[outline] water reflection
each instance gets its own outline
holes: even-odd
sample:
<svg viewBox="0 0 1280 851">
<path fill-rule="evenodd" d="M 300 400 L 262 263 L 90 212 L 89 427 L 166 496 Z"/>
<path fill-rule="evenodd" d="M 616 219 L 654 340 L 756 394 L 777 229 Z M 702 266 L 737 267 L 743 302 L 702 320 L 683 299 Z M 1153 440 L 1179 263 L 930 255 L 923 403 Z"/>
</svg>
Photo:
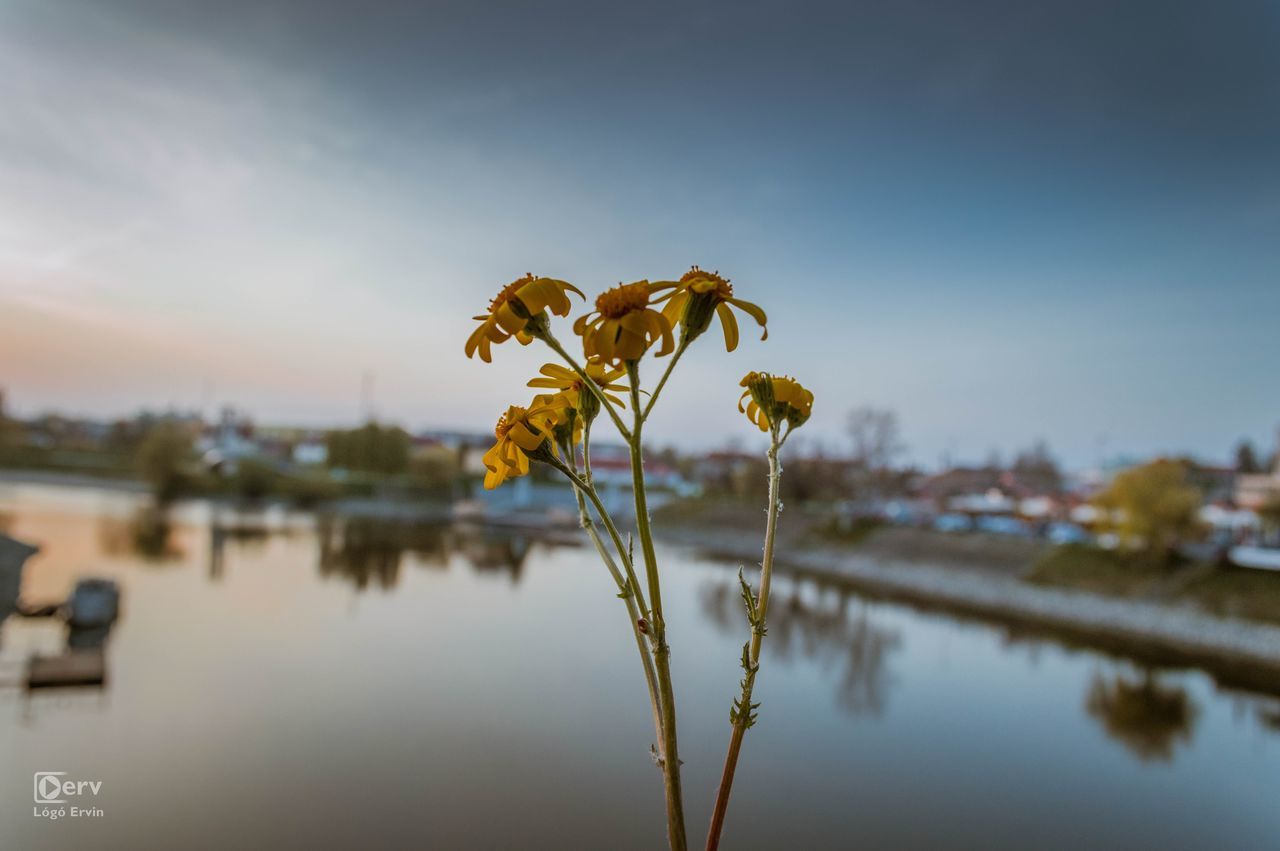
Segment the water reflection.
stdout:
<svg viewBox="0 0 1280 851">
<path fill-rule="evenodd" d="M 1124 746 L 1142 761 L 1172 761 L 1178 743 L 1190 744 L 1199 711 L 1183 686 L 1162 683 L 1156 674 L 1149 669 L 1136 676 L 1119 674 L 1109 677 L 1099 674 L 1093 677 L 1086 696 L 1085 707 L 1089 715 L 1098 720 L 1106 734 Z"/>
<path fill-rule="evenodd" d="M 526 534 L 515 532 L 493 533 L 474 528 L 460 532 L 456 538 L 458 551 L 468 560 L 474 570 L 483 573 L 506 574 L 513 585 L 518 584 L 523 575 L 526 562 L 535 540 Z"/>
<path fill-rule="evenodd" d="M 1255 715 L 1259 723 L 1265 728 L 1274 732 L 1280 732 L 1280 705 L 1276 706 L 1260 706 L 1256 708 Z"/>
<path fill-rule="evenodd" d="M 1 800 L 26 801 L 33 771 L 64 767 L 108 780 L 116 791 L 106 820 L 0 819 L 0 847 L 136 847 L 139 834 L 161 847 L 226 846 L 252 835 L 259 846 L 346 847 L 376 835 L 404 847 L 499 847 L 564 848 L 564 825 L 573 824 L 576 847 L 643 848 L 661 845 L 661 801 L 650 775 L 636 764 L 649 740 L 641 687 L 626 662 L 633 652 L 591 548 L 559 549 L 557 533 L 450 527 L 186 504 L 174 507 L 172 536 L 187 552 L 180 568 L 150 569 L 137 557 L 101 559 L 98 511 L 129 518 L 137 499 L 69 497 L 36 490 L 17 513 L 14 534 L 46 545 L 27 579 L 33 599 L 60 599 L 86 573 L 106 570 L 122 583 L 127 615 L 107 642 L 108 688 L 0 693 Z M 766 649 L 769 719 L 747 756 L 787 781 L 783 799 L 743 782 L 742 813 L 757 814 L 734 847 L 1084 847 L 1271 847 L 1278 820 L 1269 794 L 1280 760 L 1280 702 L 1251 692 L 1225 692 L 1196 670 L 1142 673 L 1139 662 L 1046 637 L 1032 640 L 983 621 L 858 597 L 806 578 L 779 576 Z M 676 656 L 690 785 L 704 814 L 723 756 L 726 705 L 746 629 L 733 570 L 666 551 L 667 595 L 684 650 Z M 64 634 L 56 620 L 7 620 L 2 651 L 11 659 L 63 650 Z M 282 787 L 307 805 L 305 818 L 283 818 L 274 801 Z M 553 667 L 530 666 L 523 648 L 532 634 Z M 93 635 L 66 636 L 66 650 L 83 652 Z M 633 723 L 620 728 L 619 711 L 633 712 Z M 197 788 L 182 781 L 198 766 Z"/>
<path fill-rule="evenodd" d="M 114 556 L 138 555 L 142 560 L 153 563 L 182 561 L 185 553 L 173 538 L 174 525 L 168 504 L 147 504 L 139 507 L 131 516 L 125 518 L 109 515 L 101 517 L 99 523 L 99 534 L 102 551 Z"/>
<path fill-rule="evenodd" d="M 826 589 L 821 586 L 776 578 L 768 621 L 768 639 L 763 645 L 766 656 L 781 661 L 791 660 L 797 655 L 820 664 L 825 669 L 840 666 L 841 674 L 835 683 L 837 706 L 851 715 L 880 715 L 885 709 L 888 692 L 893 680 L 888 664 L 892 652 L 901 646 L 902 638 L 898 631 L 874 623 L 868 603 L 843 591 Z M 736 580 L 706 582 L 699 590 L 702 611 L 720 632 L 746 634 L 746 621 L 739 587 Z"/>
<path fill-rule="evenodd" d="M 410 553 L 418 565 L 446 568 L 453 553 L 463 556 L 476 572 L 506 575 L 514 585 L 519 582 L 527 559 L 537 538 L 523 532 L 448 526 L 439 524 L 373 517 L 340 517 L 321 516 L 317 524 L 319 547 L 318 571 L 322 577 L 338 577 L 350 581 L 358 591 L 374 586 L 384 590 L 394 589 L 399 584 L 404 556 Z"/>
<path fill-rule="evenodd" d="M 349 580 L 358 591 L 374 585 L 384 590 L 394 589 L 399 581 L 403 556 L 407 552 L 413 553 L 425 564 L 447 565 L 448 545 L 444 527 L 365 517 L 337 518 L 331 515 L 322 515 L 317 525 L 319 544 L 318 570 L 322 577 L 338 577 Z"/>
</svg>

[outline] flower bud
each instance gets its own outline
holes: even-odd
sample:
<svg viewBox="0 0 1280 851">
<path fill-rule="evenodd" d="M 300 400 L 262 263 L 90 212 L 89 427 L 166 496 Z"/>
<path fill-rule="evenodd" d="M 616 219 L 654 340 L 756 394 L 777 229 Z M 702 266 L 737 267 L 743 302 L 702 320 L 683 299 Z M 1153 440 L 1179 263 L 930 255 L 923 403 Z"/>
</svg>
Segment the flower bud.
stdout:
<svg viewBox="0 0 1280 851">
<path fill-rule="evenodd" d="M 582 387 L 578 394 L 577 411 L 582 418 L 585 424 L 591 424 L 600 412 L 600 402 L 596 394 L 586 387 Z"/>
</svg>

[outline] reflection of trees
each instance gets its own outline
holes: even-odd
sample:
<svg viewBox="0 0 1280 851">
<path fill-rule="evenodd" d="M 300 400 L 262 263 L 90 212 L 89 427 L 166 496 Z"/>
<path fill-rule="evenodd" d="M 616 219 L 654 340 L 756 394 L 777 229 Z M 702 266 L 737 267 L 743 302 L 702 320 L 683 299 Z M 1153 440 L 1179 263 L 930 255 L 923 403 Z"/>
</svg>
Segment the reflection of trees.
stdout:
<svg viewBox="0 0 1280 851">
<path fill-rule="evenodd" d="M 1270 706 L 1272 707 L 1260 706 L 1255 709 L 1255 714 L 1258 721 L 1265 729 L 1276 732 L 1280 732 L 1280 707 Z"/>
<path fill-rule="evenodd" d="M 183 551 L 173 540 L 173 524 L 166 505 L 158 502 L 139 507 L 133 515 L 126 519 L 107 517 L 101 519 L 99 528 L 101 545 L 105 552 L 112 555 L 136 555 L 150 562 L 175 561 L 183 556 Z"/>
<path fill-rule="evenodd" d="M 1109 679 L 1099 674 L 1093 678 L 1085 702 L 1086 711 L 1100 722 L 1107 735 L 1121 743 L 1143 761 L 1171 761 L 1177 743 L 1191 741 L 1198 709 L 1182 686 L 1163 685 L 1151 671 L 1147 669 L 1138 680 L 1121 674 Z"/>
<path fill-rule="evenodd" d="M 901 636 L 897 631 L 878 626 L 872 620 L 865 604 L 850 605 L 850 595 L 821 593 L 815 603 L 806 602 L 801 596 L 802 585 L 792 582 L 788 588 L 776 578 L 768 619 L 768 637 L 763 645 L 767 657 L 781 661 L 790 660 L 797 656 L 816 661 L 824 668 L 841 667 L 841 676 L 837 686 L 837 699 L 840 707 L 852 714 L 880 714 L 884 708 L 891 677 L 887 662 L 890 652 L 901 645 Z M 746 621 L 737 581 L 707 583 L 700 591 L 703 612 L 720 631 L 731 634 L 737 631 L 745 635 Z"/>
<path fill-rule="evenodd" d="M 402 556 L 408 550 L 430 563 L 446 564 L 449 550 L 445 526 L 382 518 L 356 517 L 340 519 L 325 515 L 321 517 L 317 529 L 320 544 L 319 569 L 321 576 L 338 576 L 349 580 L 360 590 L 374 583 L 384 589 L 394 588 L 398 583 Z"/>
</svg>

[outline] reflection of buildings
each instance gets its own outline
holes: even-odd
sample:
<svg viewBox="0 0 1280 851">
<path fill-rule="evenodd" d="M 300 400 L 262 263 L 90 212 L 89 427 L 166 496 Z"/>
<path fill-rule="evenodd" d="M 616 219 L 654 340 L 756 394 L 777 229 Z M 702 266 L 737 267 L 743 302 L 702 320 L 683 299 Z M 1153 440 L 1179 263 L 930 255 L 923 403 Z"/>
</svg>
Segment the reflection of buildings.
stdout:
<svg viewBox="0 0 1280 851">
<path fill-rule="evenodd" d="M 1108 679 L 1100 675 L 1095 676 L 1086 695 L 1085 707 L 1088 714 L 1098 720 L 1107 734 L 1127 748 L 1143 761 L 1171 761 L 1178 741 L 1189 743 L 1192 737 L 1197 711 L 1195 705 L 1183 687 L 1162 684 L 1151 671 L 1147 669 L 1137 680 L 1120 675 Z"/>
<path fill-rule="evenodd" d="M 419 565 L 446 568 L 453 555 L 462 555 L 476 572 L 507 574 L 513 583 L 521 578 L 525 561 L 536 543 L 578 546 L 577 538 L 532 530 L 452 524 L 414 518 L 323 513 L 314 516 L 318 550 L 317 569 L 320 575 L 348 581 L 359 591 L 373 586 L 387 591 L 398 586 L 405 554 L 410 554 Z M 268 524 L 259 517 L 214 512 L 210 518 L 208 576 L 211 582 L 221 581 L 227 568 L 227 543 L 263 545 L 273 534 L 289 534 L 289 524 Z"/>
<path fill-rule="evenodd" d="M 320 549 L 318 569 L 321 575 L 344 578 L 361 590 L 372 585 L 389 590 L 398 584 L 403 556 L 408 551 L 421 563 L 446 568 L 453 553 L 464 556 L 476 572 L 506 573 L 514 584 L 521 578 L 524 564 L 536 540 L 529 532 L 478 527 L 463 527 L 386 518 L 321 516 L 317 528 Z"/>
<path fill-rule="evenodd" d="M 889 654 L 900 646 L 901 638 L 897 632 L 874 624 L 866 603 L 842 591 L 827 592 L 820 584 L 775 576 L 767 624 L 769 634 L 763 645 L 766 657 L 782 660 L 792 659 L 797 653 L 826 667 L 841 666 L 842 676 L 837 687 L 837 699 L 841 708 L 853 714 L 880 714 L 884 709 L 888 688 L 892 681 L 888 665 Z M 701 590 L 703 612 L 722 632 L 746 635 L 747 623 L 739 587 L 736 580 L 708 583 Z M 816 599 L 804 593 L 809 588 L 817 590 Z"/>
</svg>

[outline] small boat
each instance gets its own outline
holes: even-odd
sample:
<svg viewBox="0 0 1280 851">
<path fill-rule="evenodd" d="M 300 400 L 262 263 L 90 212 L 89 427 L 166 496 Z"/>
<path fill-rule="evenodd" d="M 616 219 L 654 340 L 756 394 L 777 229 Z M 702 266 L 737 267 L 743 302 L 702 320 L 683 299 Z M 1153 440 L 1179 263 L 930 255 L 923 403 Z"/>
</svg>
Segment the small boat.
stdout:
<svg viewBox="0 0 1280 851">
<path fill-rule="evenodd" d="M 38 551 L 37 547 L 20 542 L 0 532 L 0 621 L 17 611 L 23 568 L 27 559 Z"/>
<path fill-rule="evenodd" d="M 1228 552 L 1228 558 L 1235 566 L 1263 570 L 1280 571 L 1280 547 L 1266 547 L 1247 545 L 1233 546 Z"/>
<path fill-rule="evenodd" d="M 78 581 L 66 604 L 66 621 L 74 629 L 85 629 L 110 626 L 118 618 L 120 592 L 117 583 L 112 580 L 100 578 L 89 578 Z"/>
</svg>

